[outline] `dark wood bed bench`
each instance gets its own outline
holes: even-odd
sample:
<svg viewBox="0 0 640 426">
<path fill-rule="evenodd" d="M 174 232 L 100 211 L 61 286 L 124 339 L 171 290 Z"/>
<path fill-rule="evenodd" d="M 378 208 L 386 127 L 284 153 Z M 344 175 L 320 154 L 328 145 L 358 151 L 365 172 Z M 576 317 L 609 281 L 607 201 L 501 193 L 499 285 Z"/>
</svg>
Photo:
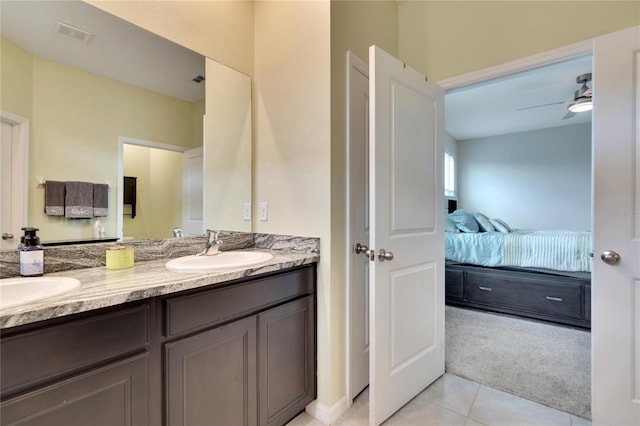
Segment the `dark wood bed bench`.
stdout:
<svg viewBox="0 0 640 426">
<path fill-rule="evenodd" d="M 590 318 L 591 292 L 590 279 L 544 273 L 533 271 L 493 268 L 447 262 L 445 269 L 445 296 L 447 304 L 468 307 L 538 319 L 566 325 L 590 328 Z"/>
</svg>

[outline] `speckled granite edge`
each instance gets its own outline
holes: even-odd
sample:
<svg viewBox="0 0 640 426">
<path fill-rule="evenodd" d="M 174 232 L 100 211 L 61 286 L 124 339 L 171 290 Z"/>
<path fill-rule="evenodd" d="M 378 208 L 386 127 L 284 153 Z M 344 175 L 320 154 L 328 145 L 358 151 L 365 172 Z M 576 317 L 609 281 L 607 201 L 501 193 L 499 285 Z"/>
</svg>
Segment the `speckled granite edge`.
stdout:
<svg viewBox="0 0 640 426">
<path fill-rule="evenodd" d="M 79 269 L 99 267 L 105 265 L 105 253 L 106 249 L 115 245 L 133 246 L 135 251 L 135 262 L 162 260 L 193 254 L 200 252 L 205 247 L 206 237 L 194 237 L 176 238 L 134 241 L 119 243 L 103 243 L 70 245 L 49 247 L 45 247 L 45 273 L 65 272 Z M 220 238 L 223 242 L 221 250 L 225 251 L 252 248 L 264 248 L 272 250 L 284 250 L 302 253 L 319 253 L 319 238 L 312 238 L 286 235 L 264 234 L 258 234 L 230 231 L 221 231 Z M 15 250 L 1 250 L 0 255 L 0 278 L 9 278 L 19 275 L 19 252 Z"/>
</svg>

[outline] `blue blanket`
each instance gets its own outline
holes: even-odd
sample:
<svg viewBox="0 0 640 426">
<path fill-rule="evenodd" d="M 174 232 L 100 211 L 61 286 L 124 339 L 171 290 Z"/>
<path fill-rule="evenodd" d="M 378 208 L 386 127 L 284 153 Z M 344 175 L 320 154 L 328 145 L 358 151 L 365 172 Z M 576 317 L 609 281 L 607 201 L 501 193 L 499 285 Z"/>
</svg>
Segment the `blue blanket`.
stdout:
<svg viewBox="0 0 640 426">
<path fill-rule="evenodd" d="M 587 232 L 536 230 L 520 230 L 510 233 L 491 232 L 479 233 L 463 233 L 445 232 L 445 259 L 458 262 L 491 267 L 501 266 L 543 268 L 561 271 L 591 271 L 591 259 L 590 254 L 592 250 L 591 234 Z"/>
</svg>

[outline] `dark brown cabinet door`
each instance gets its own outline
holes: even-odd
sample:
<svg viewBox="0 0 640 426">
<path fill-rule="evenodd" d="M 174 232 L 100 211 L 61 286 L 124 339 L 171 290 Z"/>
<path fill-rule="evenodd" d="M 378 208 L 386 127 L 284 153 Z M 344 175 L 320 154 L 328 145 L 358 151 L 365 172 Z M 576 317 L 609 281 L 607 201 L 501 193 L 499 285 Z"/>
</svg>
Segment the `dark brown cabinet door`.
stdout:
<svg viewBox="0 0 640 426">
<path fill-rule="evenodd" d="M 259 389 L 259 426 L 284 424 L 305 408 L 315 397 L 315 321 L 313 297 L 308 296 L 303 298 L 269 310 L 258 315 L 258 338 L 259 342 L 258 355 Z"/>
<path fill-rule="evenodd" d="M 169 426 L 196 426 L 209 425 L 214 426 L 255 425 L 257 421 L 256 371 L 256 317 L 254 316 L 165 345 L 166 391 L 166 419 Z"/>
<path fill-rule="evenodd" d="M 75 425 L 114 426 L 148 425 L 149 404 L 148 391 L 148 353 L 132 357 L 56 383 L 4 401 L 1 406 L 1 425 L 42 426 L 71 426 Z"/>
</svg>

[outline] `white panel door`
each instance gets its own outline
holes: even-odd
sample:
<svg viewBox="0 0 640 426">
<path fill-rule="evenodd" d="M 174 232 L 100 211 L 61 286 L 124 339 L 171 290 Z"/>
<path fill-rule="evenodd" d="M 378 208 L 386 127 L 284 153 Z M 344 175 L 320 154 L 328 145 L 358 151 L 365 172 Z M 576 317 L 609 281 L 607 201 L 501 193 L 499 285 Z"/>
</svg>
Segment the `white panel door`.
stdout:
<svg viewBox="0 0 640 426">
<path fill-rule="evenodd" d="M 377 426 L 444 373 L 444 208 L 443 204 L 444 90 L 422 75 L 373 45 L 369 52 L 370 138 L 370 246 L 375 259 L 370 265 L 370 424 Z M 381 261 L 384 250 L 393 253 L 393 260 Z"/>
<path fill-rule="evenodd" d="M 594 99 L 593 122 L 594 156 L 594 252 L 592 300 L 592 332 L 593 346 L 592 375 L 593 398 L 592 413 L 594 425 L 640 425 L 640 118 L 640 26 L 594 39 L 594 62 L 593 81 Z M 611 264 L 605 262 L 600 256 L 607 251 L 615 251 L 620 257 L 619 262 Z"/>
<path fill-rule="evenodd" d="M 29 138 L 28 131 L 29 124 L 26 119 L 0 110 L 1 131 L 0 138 L 0 233 L 1 237 L 0 242 L 0 249 L 15 249 L 20 241 L 21 227 L 28 226 L 27 219 L 27 196 L 28 188 L 27 184 L 28 168 L 28 142 Z"/>
<path fill-rule="evenodd" d="M 203 189 L 203 148 L 199 147 L 183 152 L 183 192 L 182 229 L 186 235 L 200 235 L 204 234 Z"/>
<path fill-rule="evenodd" d="M 353 400 L 369 383 L 369 258 L 352 250 L 356 243 L 369 246 L 369 172 L 368 168 L 369 154 L 369 92 L 368 69 L 365 63 L 349 52 L 348 61 L 348 136 L 349 192 L 348 196 L 349 210 L 349 326 L 349 399 Z"/>
</svg>

